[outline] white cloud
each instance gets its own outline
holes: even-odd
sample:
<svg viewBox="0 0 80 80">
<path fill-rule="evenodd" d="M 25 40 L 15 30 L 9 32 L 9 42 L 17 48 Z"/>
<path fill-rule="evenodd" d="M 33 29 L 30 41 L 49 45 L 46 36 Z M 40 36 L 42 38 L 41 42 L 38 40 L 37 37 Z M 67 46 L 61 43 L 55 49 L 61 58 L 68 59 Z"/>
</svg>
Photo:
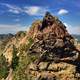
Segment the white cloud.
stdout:
<svg viewBox="0 0 80 80">
<path fill-rule="evenodd" d="M 21 12 L 19 10 L 15 9 L 9 9 L 9 12 L 16 13 L 14 14 L 19 14 Z"/>
<path fill-rule="evenodd" d="M 58 15 L 64 15 L 68 13 L 69 13 L 69 11 L 65 9 L 61 9 L 58 11 Z"/>
<path fill-rule="evenodd" d="M 24 8 L 24 12 L 28 14 L 29 15 L 44 15 L 46 11 L 50 10 L 46 7 L 33 6 L 27 6 L 25 7 Z"/>
<path fill-rule="evenodd" d="M 48 7 L 35 6 L 29 6 L 19 7 L 17 6 L 4 3 L 0 3 L 0 5 L 4 6 L 8 8 L 8 12 L 15 13 L 16 14 L 25 13 L 29 15 L 33 16 L 36 15 L 34 16 L 39 16 L 42 15 L 40 16 L 44 15 L 45 12 L 50 10 L 49 9 Z"/>
<path fill-rule="evenodd" d="M 8 8 L 8 12 L 12 12 L 13 13 L 18 14 L 23 10 L 19 7 L 14 5 L 12 5 L 5 3 L 0 3 L 0 5 L 4 6 Z"/>
<path fill-rule="evenodd" d="M 10 25 L 12 24 L 6 25 L 8 24 L 0 24 L 0 34 L 13 33 L 15 33 L 19 31 L 25 31 L 27 28 L 27 26 L 22 27 L 20 24 Z"/>
<path fill-rule="evenodd" d="M 66 23 L 63 24 L 67 27 L 67 31 L 68 30 L 70 34 L 79 34 L 80 36 L 80 27 L 78 26 L 72 26 Z"/>
<path fill-rule="evenodd" d="M 38 13 L 40 9 L 41 8 L 36 6 L 32 6 L 30 7 L 25 7 L 25 10 L 24 10 L 27 14 L 32 15 L 34 15 Z"/>
</svg>

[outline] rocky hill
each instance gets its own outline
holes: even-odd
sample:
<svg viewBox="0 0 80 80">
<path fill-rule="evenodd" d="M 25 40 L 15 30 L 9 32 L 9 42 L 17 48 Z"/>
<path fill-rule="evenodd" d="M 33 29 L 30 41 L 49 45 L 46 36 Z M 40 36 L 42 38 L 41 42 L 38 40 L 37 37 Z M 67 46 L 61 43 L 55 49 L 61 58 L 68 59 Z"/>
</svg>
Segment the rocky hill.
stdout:
<svg viewBox="0 0 80 80">
<path fill-rule="evenodd" d="M 0 54 L 2 52 L 5 47 L 7 43 L 14 35 L 12 34 L 0 34 Z"/>
<path fill-rule="evenodd" d="M 78 41 L 80 44 L 80 35 L 73 35 Z"/>
<path fill-rule="evenodd" d="M 11 39 L 7 44 L 3 54 L 6 58 L 6 59 L 9 64 L 8 63 L 9 68 L 12 72 L 12 73 L 10 71 L 9 77 L 11 73 L 12 75 L 11 74 L 11 79 L 13 75 L 13 80 L 80 80 L 80 53 L 78 48 L 74 45 L 75 41 L 75 40 L 72 35 L 69 34 L 66 28 L 66 27 L 57 17 L 53 16 L 48 12 L 47 12 L 44 17 L 43 20 L 38 20 L 34 22 L 33 23 L 29 30 L 30 31 L 23 32 L 19 32 L 12 38 Z M 7 78 L 8 80 L 8 77 Z"/>
<path fill-rule="evenodd" d="M 80 75 L 78 72 L 80 72 L 80 61 L 79 63 L 80 54 L 79 49 L 78 51 L 74 44 L 74 38 L 70 35 L 66 29 L 66 26 L 64 25 L 63 24 L 59 19 L 53 16 L 49 13 L 46 13 L 45 17 L 43 19 L 42 26 L 40 26 L 39 31 L 36 36 L 35 39 L 34 43 L 31 46 L 28 52 L 29 55 L 37 57 L 36 58 L 29 66 L 29 74 L 31 74 L 31 78 L 34 80 L 78 80 L 79 76 L 76 75 Z"/>
<path fill-rule="evenodd" d="M 10 34 L 0 34 L 0 40 L 5 40 L 14 36 L 15 35 L 8 33 Z"/>
</svg>

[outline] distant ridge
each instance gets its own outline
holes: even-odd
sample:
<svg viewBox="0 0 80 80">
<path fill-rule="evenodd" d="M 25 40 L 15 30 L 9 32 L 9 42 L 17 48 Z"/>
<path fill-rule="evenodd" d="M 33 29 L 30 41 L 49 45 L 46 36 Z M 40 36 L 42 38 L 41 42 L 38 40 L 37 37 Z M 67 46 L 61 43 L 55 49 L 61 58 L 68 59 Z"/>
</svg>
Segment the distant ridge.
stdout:
<svg viewBox="0 0 80 80">
<path fill-rule="evenodd" d="M 14 35 L 10 33 L 8 34 L 0 34 L 0 40 L 4 40 L 10 38 L 14 36 Z"/>
<path fill-rule="evenodd" d="M 80 41 L 80 35 L 74 34 L 72 34 L 74 38 L 78 39 L 79 43 Z"/>
</svg>

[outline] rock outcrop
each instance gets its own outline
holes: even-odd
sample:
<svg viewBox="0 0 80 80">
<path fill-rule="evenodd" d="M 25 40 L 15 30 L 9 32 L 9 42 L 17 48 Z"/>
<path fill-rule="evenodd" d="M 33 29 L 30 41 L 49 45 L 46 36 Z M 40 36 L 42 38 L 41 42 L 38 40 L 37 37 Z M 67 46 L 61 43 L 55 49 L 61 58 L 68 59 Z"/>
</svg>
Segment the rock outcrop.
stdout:
<svg viewBox="0 0 80 80">
<path fill-rule="evenodd" d="M 51 15 L 48 11 L 43 19 L 42 24 L 36 26 L 38 27 L 35 28 L 39 28 L 37 30 L 37 32 L 34 37 L 34 43 L 33 43 L 28 51 L 28 54 L 31 56 L 36 56 L 36 58 L 29 66 L 29 74 L 31 75 L 32 79 L 33 80 L 80 80 L 79 71 L 78 73 L 77 70 L 78 68 L 78 72 L 79 70 L 80 64 L 79 59 L 80 53 L 76 48 L 74 44 L 74 39 L 68 32 L 65 25 L 56 17 Z"/>
</svg>

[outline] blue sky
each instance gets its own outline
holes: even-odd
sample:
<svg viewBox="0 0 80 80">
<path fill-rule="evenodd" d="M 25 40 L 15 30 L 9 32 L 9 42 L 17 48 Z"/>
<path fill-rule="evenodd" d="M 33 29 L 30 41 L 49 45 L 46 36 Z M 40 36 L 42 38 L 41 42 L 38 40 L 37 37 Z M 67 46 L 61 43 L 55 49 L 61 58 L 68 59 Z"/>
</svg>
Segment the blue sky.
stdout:
<svg viewBox="0 0 80 80">
<path fill-rule="evenodd" d="M 3 33 L 1 34 L 6 33 L 16 33 L 18 31 L 23 30 L 27 30 L 28 26 L 29 28 L 30 26 L 34 20 L 41 19 L 42 19 L 46 11 L 52 12 L 50 13 L 52 14 L 59 17 L 62 22 L 67 26 L 68 31 L 72 34 L 80 34 L 80 0 L 0 0 L 0 34 Z"/>
</svg>

